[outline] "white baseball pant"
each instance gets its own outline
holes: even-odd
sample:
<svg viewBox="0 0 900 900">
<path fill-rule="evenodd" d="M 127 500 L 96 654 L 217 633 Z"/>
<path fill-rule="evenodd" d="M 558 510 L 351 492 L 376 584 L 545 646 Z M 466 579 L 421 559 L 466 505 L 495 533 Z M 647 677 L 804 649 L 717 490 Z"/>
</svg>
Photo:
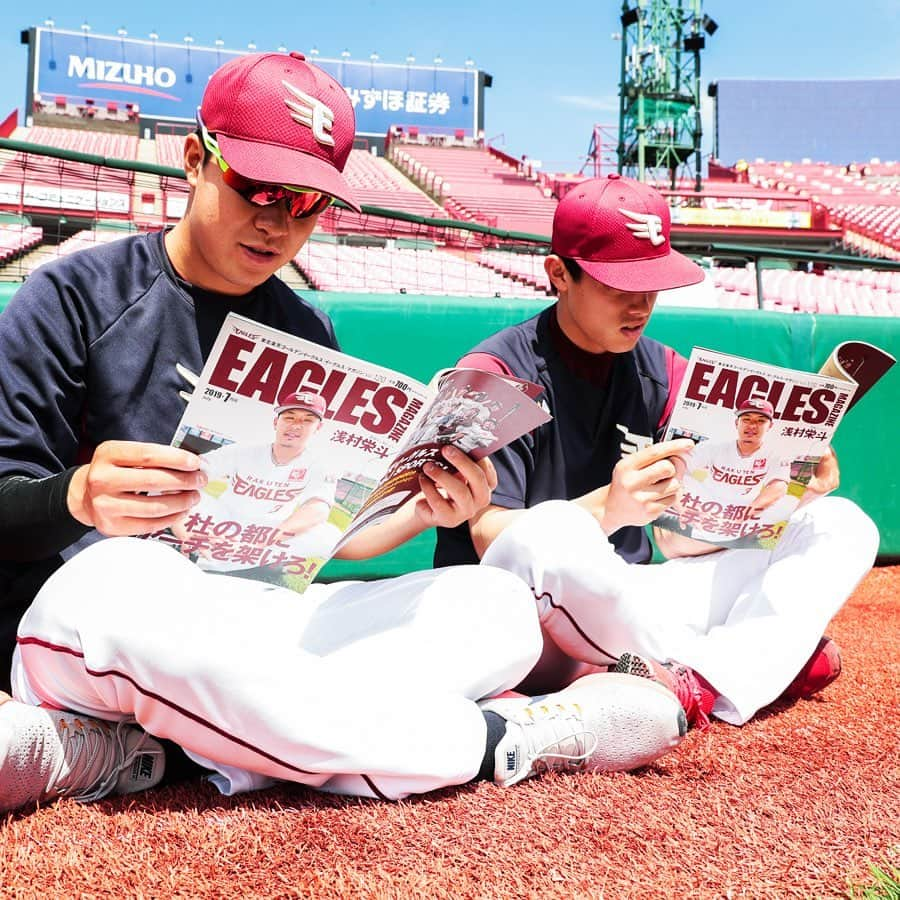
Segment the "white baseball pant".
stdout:
<svg viewBox="0 0 900 900">
<path fill-rule="evenodd" d="M 314 584 L 303 594 L 249 580 L 209 574 L 157 542 L 118 537 L 100 542 L 79 553 L 50 578 L 21 622 L 12 678 L 15 697 L 111 720 L 135 720 L 151 734 L 172 740 L 219 774 L 212 779 L 225 794 L 265 786 L 275 779 L 295 781 L 331 792 L 395 799 L 471 780 L 478 773 L 486 748 L 486 723 L 474 700 L 514 687 L 530 669 L 540 653 L 541 637 L 531 593 L 523 582 L 504 571 L 477 566 L 422 572 L 383 581 Z"/>
<path fill-rule="evenodd" d="M 611 663 L 626 649 L 649 655 L 661 661 L 674 660 L 697 670 L 719 693 L 712 713 L 735 726 L 744 723 L 783 692 L 809 658 L 826 627 L 874 562 L 879 540 L 876 526 L 852 501 L 825 496 L 796 511 L 775 550 L 727 550 L 700 557 L 670 560 L 656 565 L 630 565 L 620 558 L 595 519 L 583 508 L 569 501 L 547 501 L 527 511 L 498 537 L 483 557 L 483 564 L 507 569 L 524 579 L 534 592 L 543 631 L 566 655 L 590 663 Z"/>
</svg>

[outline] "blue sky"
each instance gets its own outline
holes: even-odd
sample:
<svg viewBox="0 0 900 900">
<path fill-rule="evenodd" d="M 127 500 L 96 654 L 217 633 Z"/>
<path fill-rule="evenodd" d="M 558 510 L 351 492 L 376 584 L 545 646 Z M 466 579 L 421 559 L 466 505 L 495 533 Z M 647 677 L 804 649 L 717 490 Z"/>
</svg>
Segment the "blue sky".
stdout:
<svg viewBox="0 0 900 900">
<path fill-rule="evenodd" d="M 189 33 L 197 44 L 209 46 L 220 37 L 228 48 L 243 48 L 252 40 L 260 50 L 276 48 L 280 43 L 306 52 L 315 45 L 323 57 L 338 57 L 346 48 L 356 60 L 377 52 L 383 62 L 403 62 L 409 53 L 426 65 L 439 55 L 447 65 L 462 66 L 468 56 L 494 77 L 494 86 L 486 92 L 486 135 L 510 153 L 540 159 L 549 171 L 577 171 L 584 161 L 594 124 L 616 125 L 621 45 L 610 36 L 619 30 L 620 0 L 571 0 L 563 4 L 519 0 L 515 3 L 490 3 L 462 0 L 447 3 L 370 0 L 348 0 L 334 5 L 271 1 L 258 5 L 226 0 L 186 3 L 169 0 L 147 0 L 134 6 L 109 0 L 68 0 L 19 6 L 14 0 L 0 0 L 0 119 L 24 101 L 27 49 L 19 43 L 19 31 L 53 17 L 57 28 L 76 30 L 86 21 L 95 33 L 112 34 L 124 26 L 132 37 L 143 38 L 155 30 L 162 41 L 179 42 Z M 855 78 L 900 77 L 900 0 L 863 0 L 854 4 L 832 0 L 756 0 L 750 4 L 726 0 L 705 0 L 703 10 L 720 24 L 702 57 L 703 93 L 709 80 L 732 78 Z"/>
</svg>

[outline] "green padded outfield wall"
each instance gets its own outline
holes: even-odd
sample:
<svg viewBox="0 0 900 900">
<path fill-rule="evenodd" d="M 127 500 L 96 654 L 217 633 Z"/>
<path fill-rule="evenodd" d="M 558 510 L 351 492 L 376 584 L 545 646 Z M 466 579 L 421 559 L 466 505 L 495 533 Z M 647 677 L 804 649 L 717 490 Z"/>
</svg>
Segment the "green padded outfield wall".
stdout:
<svg viewBox="0 0 900 900">
<path fill-rule="evenodd" d="M 543 301 L 312 292 L 304 295 L 331 315 L 343 350 L 427 381 L 437 369 L 451 365 L 483 337 L 536 313 L 548 303 Z M 647 334 L 688 355 L 694 344 L 807 371 L 816 371 L 836 344 L 847 339 L 868 340 L 900 358 L 900 319 L 877 318 L 660 307 L 654 314 Z M 900 557 L 900 532 L 898 452 L 900 445 L 900 366 L 896 366 L 843 420 L 834 442 L 843 469 L 840 494 L 854 499 L 874 518 L 881 532 L 881 557 Z M 397 574 L 430 565 L 433 536 L 424 535 L 392 553 L 364 563 L 331 562 L 323 573 L 325 578 L 368 577 Z M 0 284 L 0 309 L 4 308 L 17 286 Z"/>
<path fill-rule="evenodd" d="M 503 327 L 522 320 L 544 308 L 547 302 L 525 300 L 320 293 L 307 296 L 331 315 L 343 350 L 427 381 L 437 369 L 451 364 L 481 339 Z M 850 339 L 869 341 L 900 358 L 900 320 L 880 318 L 701 309 L 661 307 L 655 311 L 647 333 L 687 356 L 695 344 L 809 372 L 817 370 L 837 343 Z M 900 364 L 896 366 L 843 420 L 834 442 L 842 467 L 842 484 L 838 493 L 857 501 L 875 520 L 881 533 L 880 557 L 900 557 L 900 511 L 898 507 L 900 428 Z M 365 569 L 365 576 L 400 572 L 429 564 L 433 538 L 425 535 L 379 560 L 351 564 L 333 560 L 325 571 L 325 577 L 338 578 Z"/>
</svg>

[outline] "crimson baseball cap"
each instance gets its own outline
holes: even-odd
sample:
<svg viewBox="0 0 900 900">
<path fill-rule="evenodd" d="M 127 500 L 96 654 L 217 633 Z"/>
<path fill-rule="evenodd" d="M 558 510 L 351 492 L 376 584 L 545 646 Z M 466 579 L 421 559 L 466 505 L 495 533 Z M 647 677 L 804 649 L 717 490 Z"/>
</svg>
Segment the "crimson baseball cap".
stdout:
<svg viewBox="0 0 900 900">
<path fill-rule="evenodd" d="M 574 259 L 589 276 L 614 289 L 634 292 L 666 290 L 698 283 L 705 277 L 702 269 L 686 257 L 672 249 L 670 242 L 671 218 L 668 206 L 662 195 L 651 186 L 611 173 L 605 178 L 589 179 L 573 187 L 559 203 L 554 216 L 551 247 L 555 254 Z"/>
<path fill-rule="evenodd" d="M 215 135 L 223 157 L 238 173 L 251 180 L 309 188 L 338 198 L 359 211 L 359 205 L 354 192 L 342 174 L 352 147 L 355 134 L 355 118 L 352 104 L 343 87 L 327 73 L 306 61 L 301 52 L 242 55 L 227 62 L 213 73 L 206 87 L 200 109 L 200 116 L 207 130 Z"/>
<path fill-rule="evenodd" d="M 774 407 L 769 401 L 759 398 L 748 398 L 739 404 L 736 411 L 736 417 L 749 413 L 754 413 L 766 416 L 769 420 L 774 420 Z"/>
<path fill-rule="evenodd" d="M 276 416 L 289 409 L 299 409 L 311 412 L 323 420 L 326 409 L 326 401 L 321 395 L 309 392 L 294 392 L 286 395 L 280 399 L 276 407 Z"/>
</svg>

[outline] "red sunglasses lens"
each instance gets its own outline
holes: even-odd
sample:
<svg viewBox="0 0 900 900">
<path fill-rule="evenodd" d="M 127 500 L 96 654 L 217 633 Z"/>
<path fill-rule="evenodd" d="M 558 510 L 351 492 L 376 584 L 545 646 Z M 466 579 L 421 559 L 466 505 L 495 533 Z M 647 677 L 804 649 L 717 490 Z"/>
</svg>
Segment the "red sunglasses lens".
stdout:
<svg viewBox="0 0 900 900">
<path fill-rule="evenodd" d="M 297 218 L 310 216 L 322 211 L 331 203 L 331 197 L 319 192 L 306 192 L 302 193 L 290 192 L 285 193 L 290 199 L 290 212 L 293 217 Z"/>
<path fill-rule="evenodd" d="M 331 203 L 331 197 L 320 192 L 295 192 L 281 186 L 267 183 L 252 181 L 239 174 L 234 169 L 230 168 L 223 172 L 223 179 L 227 185 L 249 202 L 258 206 L 268 206 L 288 198 L 290 215 L 295 218 L 307 217 L 323 210 Z"/>
</svg>

